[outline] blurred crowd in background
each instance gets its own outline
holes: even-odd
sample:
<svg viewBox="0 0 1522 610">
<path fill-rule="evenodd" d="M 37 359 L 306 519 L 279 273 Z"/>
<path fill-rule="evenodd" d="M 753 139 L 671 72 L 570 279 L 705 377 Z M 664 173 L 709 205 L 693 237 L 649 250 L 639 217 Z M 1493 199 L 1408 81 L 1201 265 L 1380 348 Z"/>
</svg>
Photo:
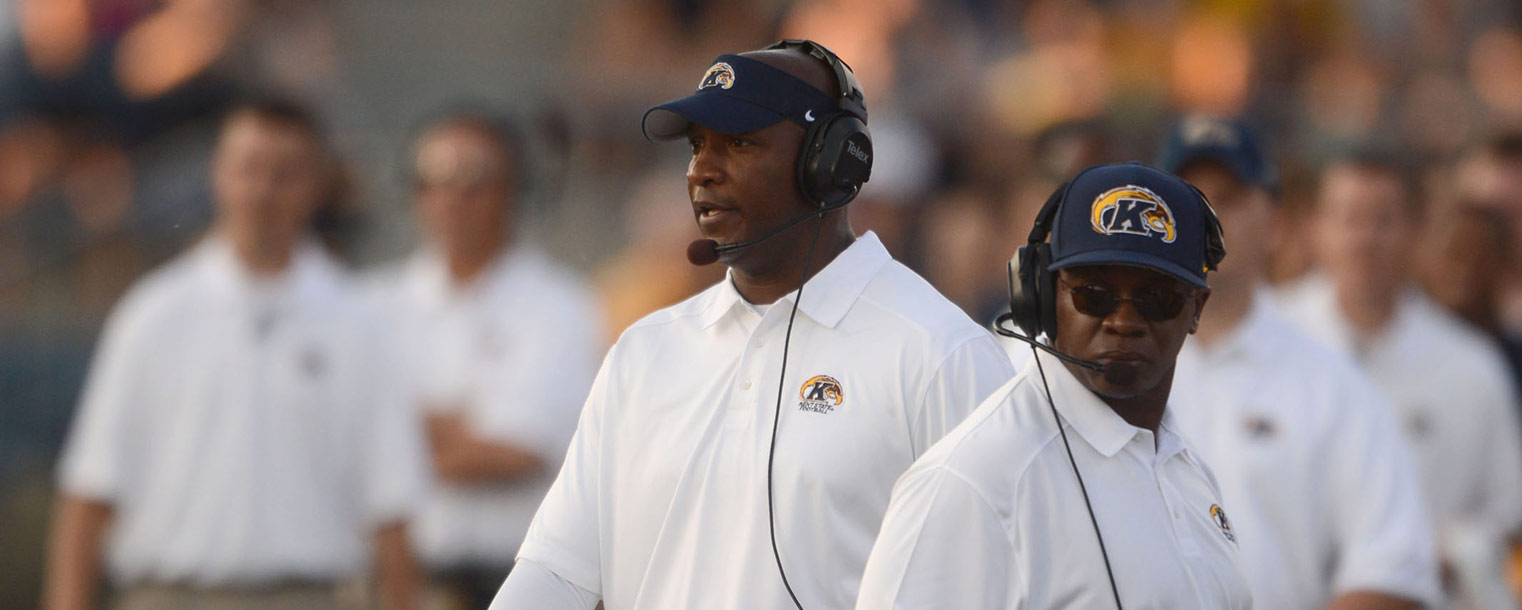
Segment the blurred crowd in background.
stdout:
<svg viewBox="0 0 1522 610">
<path fill-rule="evenodd" d="M 638 124 L 645 107 L 688 93 L 712 58 L 790 36 L 818 39 L 851 64 L 865 87 L 877 160 L 871 181 L 849 209 L 856 231 L 875 230 L 889 249 L 982 323 L 1007 308 L 1005 262 L 1025 238 L 1036 209 L 1058 183 L 1092 163 L 1151 159 L 1162 130 L 1184 111 L 1243 117 L 1263 134 L 1281 168 L 1286 226 L 1271 270 L 1275 281 L 1296 279 L 1316 263 L 1309 231 L 1295 228 L 1308 215 L 1324 161 L 1368 146 L 1394 152 L 1422 186 L 1421 204 L 1430 211 L 1464 202 L 1479 222 L 1434 223 L 1423 253 L 1433 297 L 1496 336 L 1522 333 L 1522 89 L 1522 4 L 1509 0 L 573 0 L 549 3 L 478 0 L 15 0 L 0 4 L 0 550 L 0 608 L 35 605 L 57 460 L 101 325 L 114 303 L 139 276 L 200 239 L 213 215 L 207 172 L 220 111 L 245 94 L 277 94 L 315 109 L 345 165 L 345 182 L 328 199 L 319 224 L 333 251 L 359 269 L 397 259 L 414 246 L 410 141 L 425 116 L 463 102 L 517 118 L 525 135 L 519 235 L 588 276 L 600 295 L 608 344 L 632 321 L 718 280 L 723 269 L 690 267 L 682 252 L 696 234 L 682 176 L 687 149 L 644 142 Z"/>
</svg>

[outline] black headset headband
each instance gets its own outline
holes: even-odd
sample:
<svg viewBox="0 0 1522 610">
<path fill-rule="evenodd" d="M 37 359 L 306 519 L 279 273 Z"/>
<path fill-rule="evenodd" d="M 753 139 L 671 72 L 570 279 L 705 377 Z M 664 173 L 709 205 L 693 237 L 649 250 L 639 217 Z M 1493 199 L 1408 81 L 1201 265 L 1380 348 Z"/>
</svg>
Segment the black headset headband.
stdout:
<svg viewBox="0 0 1522 610">
<path fill-rule="evenodd" d="M 850 67 L 833 52 L 816 42 L 805 39 L 786 39 L 775 42 L 765 50 L 785 49 L 799 49 L 829 66 L 836 78 L 837 87 L 836 96 L 840 110 L 851 114 L 860 119 L 863 123 L 867 123 L 867 113 L 864 102 L 864 94 L 859 82 Z"/>
</svg>

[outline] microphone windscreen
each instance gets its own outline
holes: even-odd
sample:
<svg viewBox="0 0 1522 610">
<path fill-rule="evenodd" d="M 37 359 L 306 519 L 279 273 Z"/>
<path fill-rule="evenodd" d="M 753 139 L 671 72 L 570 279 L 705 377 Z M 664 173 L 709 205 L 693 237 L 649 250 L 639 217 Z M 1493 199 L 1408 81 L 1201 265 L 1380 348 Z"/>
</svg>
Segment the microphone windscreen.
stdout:
<svg viewBox="0 0 1522 610">
<path fill-rule="evenodd" d="M 1103 377 L 1107 383 L 1115 386 L 1124 387 L 1130 386 L 1137 382 L 1137 371 L 1135 366 L 1126 362 L 1111 362 L 1103 366 Z"/>
<path fill-rule="evenodd" d="M 718 245 L 716 241 L 709 239 L 699 239 L 690 243 L 687 249 L 687 258 L 690 263 L 696 266 L 703 266 L 715 263 L 719 257 L 717 249 Z"/>
</svg>

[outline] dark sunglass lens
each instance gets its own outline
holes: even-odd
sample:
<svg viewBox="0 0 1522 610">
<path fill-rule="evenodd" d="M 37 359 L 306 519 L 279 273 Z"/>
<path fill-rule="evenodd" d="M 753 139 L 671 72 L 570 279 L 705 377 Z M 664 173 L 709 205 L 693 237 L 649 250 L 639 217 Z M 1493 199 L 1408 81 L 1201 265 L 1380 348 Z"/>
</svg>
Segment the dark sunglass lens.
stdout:
<svg viewBox="0 0 1522 610">
<path fill-rule="evenodd" d="M 1148 293 L 1132 301 L 1141 315 L 1151 321 L 1164 321 L 1174 319 L 1181 313 L 1185 299 L 1184 295 L 1173 291 L 1157 291 Z"/>
<path fill-rule="evenodd" d="M 1072 298 L 1075 309 L 1082 314 L 1095 317 L 1104 317 L 1110 315 L 1118 308 L 1120 301 L 1111 291 L 1093 285 L 1085 285 L 1072 290 Z"/>
</svg>

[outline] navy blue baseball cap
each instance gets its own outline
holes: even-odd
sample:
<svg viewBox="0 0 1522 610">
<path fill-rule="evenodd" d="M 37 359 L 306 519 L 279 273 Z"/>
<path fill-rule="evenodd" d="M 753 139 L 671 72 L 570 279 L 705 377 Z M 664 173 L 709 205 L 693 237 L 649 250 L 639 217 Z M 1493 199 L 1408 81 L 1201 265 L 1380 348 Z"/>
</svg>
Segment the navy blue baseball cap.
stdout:
<svg viewBox="0 0 1522 610">
<path fill-rule="evenodd" d="M 1245 184 L 1276 193 L 1279 185 L 1278 170 L 1253 129 L 1240 121 L 1192 114 L 1183 118 L 1172 127 L 1158 155 L 1157 164 L 1159 168 L 1176 174 L 1190 164 L 1201 161 L 1214 163 L 1226 169 Z"/>
<path fill-rule="evenodd" d="M 646 112 L 642 120 L 642 129 L 646 138 L 654 140 L 667 140 L 683 136 L 693 123 L 723 134 L 748 133 L 788 119 L 807 129 L 815 122 L 838 108 L 837 100 L 827 93 L 784 71 L 757 60 L 737 55 L 720 55 L 705 72 L 694 94 L 653 107 Z"/>
<path fill-rule="evenodd" d="M 1125 163 L 1096 166 L 1083 170 L 1068 183 L 1053 221 L 1050 243 L 1052 254 L 1051 270 L 1092 265 L 1126 265 L 1152 269 L 1199 288 L 1206 287 L 1208 236 L 1213 230 L 1207 201 L 1195 188 L 1176 176 L 1139 163 Z"/>
</svg>

